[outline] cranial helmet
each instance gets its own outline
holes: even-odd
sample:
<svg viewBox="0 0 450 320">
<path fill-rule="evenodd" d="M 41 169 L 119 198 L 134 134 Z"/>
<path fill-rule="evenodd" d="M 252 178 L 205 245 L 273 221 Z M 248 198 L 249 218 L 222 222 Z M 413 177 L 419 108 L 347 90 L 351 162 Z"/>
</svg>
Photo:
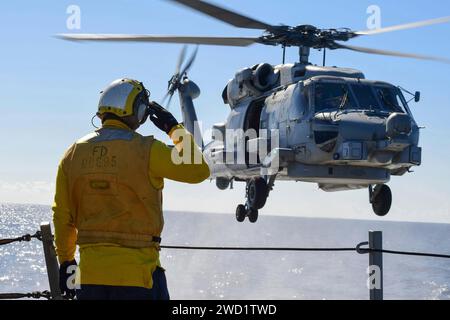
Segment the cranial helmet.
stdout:
<svg viewBox="0 0 450 320">
<path fill-rule="evenodd" d="M 101 96 L 99 102 L 97 115 L 101 117 L 106 114 L 112 114 L 120 118 L 123 118 L 132 116 L 136 116 L 139 123 L 143 124 L 146 120 L 148 116 L 147 112 L 149 103 L 149 93 L 141 82 L 130 79 L 124 78 L 116 80 L 109 85 L 105 90 L 101 92 Z"/>
</svg>

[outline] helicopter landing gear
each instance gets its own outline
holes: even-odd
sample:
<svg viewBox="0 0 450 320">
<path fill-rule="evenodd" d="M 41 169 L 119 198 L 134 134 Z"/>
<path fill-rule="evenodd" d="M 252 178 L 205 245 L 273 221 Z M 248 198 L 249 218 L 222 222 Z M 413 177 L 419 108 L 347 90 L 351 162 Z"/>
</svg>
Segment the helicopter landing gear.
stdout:
<svg viewBox="0 0 450 320">
<path fill-rule="evenodd" d="M 386 216 L 389 212 L 391 208 L 392 202 L 392 193 L 390 188 L 386 185 L 378 185 L 374 188 L 369 185 L 370 204 L 371 202 L 374 213 L 378 216 L 382 217 Z"/>
<path fill-rule="evenodd" d="M 258 210 L 251 208 L 249 209 L 247 214 L 248 214 L 249 221 L 252 223 L 256 223 L 258 219 L 259 214 Z"/>
<path fill-rule="evenodd" d="M 266 202 L 268 194 L 268 187 L 265 178 L 257 178 L 250 180 L 247 184 L 247 199 L 249 207 L 258 210 L 263 208 Z"/>
<path fill-rule="evenodd" d="M 236 220 L 239 222 L 244 222 L 246 217 L 248 217 L 250 222 L 252 223 L 256 223 L 258 219 L 259 213 L 257 209 L 251 208 L 245 208 L 247 207 L 241 204 L 242 205 L 238 205 L 237 209 L 236 210 Z"/>
<path fill-rule="evenodd" d="M 263 208 L 265 205 L 270 191 L 272 190 L 275 179 L 275 175 L 267 178 L 269 179 L 260 177 L 252 179 L 247 181 L 246 192 L 246 196 L 247 200 L 245 205 L 238 205 L 236 212 L 236 218 L 238 222 L 243 222 L 247 216 L 251 223 L 256 223 L 258 219 L 259 214 L 258 210 Z"/>
<path fill-rule="evenodd" d="M 239 222 L 244 222 L 245 219 L 247 215 L 247 210 L 244 205 L 240 204 L 242 205 L 238 205 L 236 211 L 236 220 Z"/>
</svg>

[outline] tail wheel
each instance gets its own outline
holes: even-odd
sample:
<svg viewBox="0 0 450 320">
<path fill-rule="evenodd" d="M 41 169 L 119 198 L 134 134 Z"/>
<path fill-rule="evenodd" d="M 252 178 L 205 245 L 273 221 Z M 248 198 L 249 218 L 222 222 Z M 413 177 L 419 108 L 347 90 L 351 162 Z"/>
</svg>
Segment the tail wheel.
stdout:
<svg viewBox="0 0 450 320">
<path fill-rule="evenodd" d="M 248 202 L 251 208 L 258 210 L 263 208 L 266 202 L 268 193 L 268 188 L 265 179 L 261 178 L 257 178 L 249 181 L 247 188 L 247 196 Z"/>
<path fill-rule="evenodd" d="M 246 209 L 244 205 L 239 205 L 236 210 L 236 218 L 238 222 L 244 222 L 244 221 L 246 217 L 247 213 Z"/>
<path fill-rule="evenodd" d="M 248 213 L 249 221 L 252 223 L 256 223 L 258 219 L 258 210 L 254 209 L 249 209 Z"/>
<path fill-rule="evenodd" d="M 372 199 L 372 205 L 374 213 L 378 216 L 382 217 L 386 216 L 389 212 L 391 208 L 392 202 L 392 193 L 390 188 L 386 185 L 380 185 L 376 186 L 373 192 L 374 195 Z"/>
</svg>

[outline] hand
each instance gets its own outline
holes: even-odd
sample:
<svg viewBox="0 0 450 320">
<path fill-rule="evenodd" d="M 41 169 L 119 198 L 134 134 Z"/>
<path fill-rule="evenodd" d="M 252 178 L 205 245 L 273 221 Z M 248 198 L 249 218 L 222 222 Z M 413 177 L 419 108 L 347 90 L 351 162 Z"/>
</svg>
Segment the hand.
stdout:
<svg viewBox="0 0 450 320">
<path fill-rule="evenodd" d="M 149 106 L 149 110 L 150 116 L 149 118 L 155 125 L 157 127 L 161 130 L 169 134 L 173 127 L 179 124 L 178 122 L 171 113 L 155 102 L 151 102 Z"/>
<path fill-rule="evenodd" d="M 59 276 L 59 284 L 62 296 L 63 295 L 65 295 L 72 298 L 74 297 L 76 292 L 75 289 L 75 274 L 76 268 L 69 268 L 75 266 L 77 266 L 77 262 L 74 260 L 70 261 L 66 261 L 60 265 Z"/>
</svg>

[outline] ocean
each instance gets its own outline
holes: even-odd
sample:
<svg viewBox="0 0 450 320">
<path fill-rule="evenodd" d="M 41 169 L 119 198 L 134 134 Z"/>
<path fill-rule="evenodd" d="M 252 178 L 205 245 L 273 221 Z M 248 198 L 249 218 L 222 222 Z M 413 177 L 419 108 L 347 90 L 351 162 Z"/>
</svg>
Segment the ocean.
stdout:
<svg viewBox="0 0 450 320">
<path fill-rule="evenodd" d="M 311 300 L 352 299 L 363 300 L 368 299 L 367 278 L 368 256 L 350 252 L 318 253 L 314 252 L 186 251 L 162 249 L 161 254 L 161 263 L 166 270 L 171 298 L 193 300 L 226 299 L 302 299 Z M 175 212 L 165 212 L 166 223 L 163 235 L 163 245 L 282 247 L 355 247 L 358 243 L 367 241 L 369 229 L 383 231 L 383 245 L 385 249 L 450 254 L 450 224 L 434 224 L 399 222 L 377 222 L 361 220 L 349 220 L 272 216 L 261 215 L 257 224 L 247 222 L 240 224 L 235 221 L 234 213 L 226 214 Z M 384 299 L 417 299 L 450 300 L 450 259 L 384 255 Z M 41 241 L 33 241 L 0 246 L 0 292 L 27 292 L 48 290 L 48 283 Z M 51 210 L 49 206 L 30 205 L 0 204 L 0 238 L 14 237 L 36 232 L 43 221 L 51 221 Z"/>
</svg>

